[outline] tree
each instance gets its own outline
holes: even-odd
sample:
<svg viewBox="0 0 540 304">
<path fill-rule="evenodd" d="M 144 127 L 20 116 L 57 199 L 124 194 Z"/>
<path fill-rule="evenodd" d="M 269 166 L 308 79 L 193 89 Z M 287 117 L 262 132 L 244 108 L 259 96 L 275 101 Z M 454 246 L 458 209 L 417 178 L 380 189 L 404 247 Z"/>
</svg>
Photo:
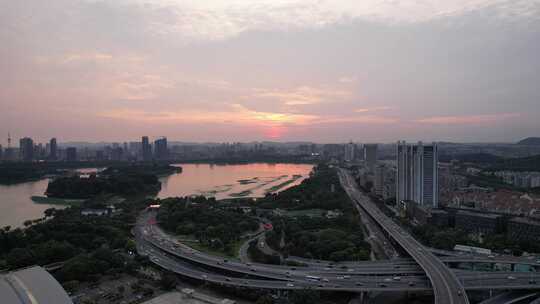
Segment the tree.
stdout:
<svg viewBox="0 0 540 304">
<path fill-rule="evenodd" d="M 255 303 L 256 304 L 273 304 L 273 300 L 271 296 L 272 295 L 266 295 L 259 297 Z"/>
<path fill-rule="evenodd" d="M 171 290 L 175 288 L 177 283 L 176 277 L 174 274 L 170 273 L 166 273 L 161 276 L 160 285 L 164 290 Z"/>
</svg>

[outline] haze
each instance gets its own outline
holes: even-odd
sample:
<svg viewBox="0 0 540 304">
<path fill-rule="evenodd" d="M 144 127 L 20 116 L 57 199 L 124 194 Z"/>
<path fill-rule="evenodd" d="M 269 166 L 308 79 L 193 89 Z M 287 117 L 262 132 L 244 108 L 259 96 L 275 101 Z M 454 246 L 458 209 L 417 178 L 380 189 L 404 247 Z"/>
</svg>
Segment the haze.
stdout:
<svg viewBox="0 0 540 304">
<path fill-rule="evenodd" d="M 193 141 L 308 140 L 317 142 L 423 140 L 474 141 L 516 141 L 526 136 L 540 135 L 540 1 L 528 0 L 473 1 L 291 0 L 145 0 L 87 1 L 64 0 L 0 1 L 0 133 L 0 144 L 5 145 L 8 131 L 15 137 L 31 136 L 40 141 L 57 136 L 62 140 L 111 141 L 163 135 L 173 140 Z"/>
</svg>

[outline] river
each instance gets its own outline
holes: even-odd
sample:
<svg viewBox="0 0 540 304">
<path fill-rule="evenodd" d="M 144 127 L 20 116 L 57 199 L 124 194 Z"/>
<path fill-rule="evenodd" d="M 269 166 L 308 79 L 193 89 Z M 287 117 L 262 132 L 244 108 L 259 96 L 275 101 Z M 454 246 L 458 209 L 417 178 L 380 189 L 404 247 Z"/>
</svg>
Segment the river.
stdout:
<svg viewBox="0 0 540 304">
<path fill-rule="evenodd" d="M 180 196 L 199 195 L 211 196 L 221 199 L 236 197 L 262 197 L 268 190 L 280 191 L 298 184 L 308 176 L 314 166 L 305 164 L 275 164 L 257 163 L 255 164 L 228 165 L 194 164 L 178 164 L 183 168 L 183 172 L 160 178 L 163 187 L 157 196 L 161 198 Z M 17 227 L 22 226 L 24 221 L 43 217 L 43 211 L 49 208 L 65 208 L 61 206 L 56 206 L 44 204 L 36 204 L 31 200 L 31 196 L 42 196 L 47 188 L 48 179 L 41 180 L 11 185 L 0 185 L 0 227 L 8 226 Z M 94 172 L 101 169 L 88 168 L 76 170 L 83 173 Z M 284 186 L 276 189 L 280 185 Z"/>
</svg>

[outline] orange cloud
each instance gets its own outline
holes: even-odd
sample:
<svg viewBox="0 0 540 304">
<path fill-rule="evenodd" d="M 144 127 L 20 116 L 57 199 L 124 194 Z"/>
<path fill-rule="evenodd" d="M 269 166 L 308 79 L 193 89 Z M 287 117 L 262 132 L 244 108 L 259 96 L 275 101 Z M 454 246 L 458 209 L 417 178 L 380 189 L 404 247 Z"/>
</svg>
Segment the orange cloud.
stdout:
<svg viewBox="0 0 540 304">
<path fill-rule="evenodd" d="M 291 90 L 278 90 L 256 89 L 255 90 L 254 94 L 246 98 L 269 98 L 277 100 L 288 106 L 305 105 L 315 104 L 325 102 L 330 102 L 351 97 L 351 93 L 346 91 L 331 89 L 323 89 L 306 86 L 302 86 Z"/>
<path fill-rule="evenodd" d="M 474 115 L 452 116 L 440 116 L 424 118 L 413 121 L 419 123 L 434 124 L 479 124 L 488 123 L 520 117 L 520 113 L 501 113 L 497 114 L 488 114 Z"/>
<path fill-rule="evenodd" d="M 149 123 L 212 123 L 221 122 L 241 124 L 251 124 L 273 126 L 292 124 L 301 125 L 310 123 L 318 119 L 318 116 L 312 115 L 272 112 L 267 112 L 251 110 L 240 104 L 231 104 L 231 110 L 210 112 L 206 111 L 190 110 L 179 112 L 166 111 L 154 112 L 126 109 L 120 109 L 99 113 L 98 116 L 109 118 L 127 120 L 141 121 Z"/>
<path fill-rule="evenodd" d="M 354 112 L 359 113 L 363 113 L 377 111 L 384 111 L 394 109 L 394 107 L 388 106 L 379 106 L 381 107 L 365 108 L 359 108 L 354 110 Z"/>
</svg>

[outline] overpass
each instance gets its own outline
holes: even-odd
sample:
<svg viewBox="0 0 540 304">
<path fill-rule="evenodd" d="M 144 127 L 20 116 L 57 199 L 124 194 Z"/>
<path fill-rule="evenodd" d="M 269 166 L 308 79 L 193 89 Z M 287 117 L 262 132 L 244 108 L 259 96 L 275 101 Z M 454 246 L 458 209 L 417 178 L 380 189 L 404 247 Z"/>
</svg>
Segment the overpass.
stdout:
<svg viewBox="0 0 540 304">
<path fill-rule="evenodd" d="M 147 213 L 142 216 L 135 232 L 139 254 L 148 255 L 153 263 L 180 274 L 199 280 L 203 279 L 213 283 L 246 287 L 274 289 L 294 289 L 286 283 L 290 283 L 295 287 L 308 287 L 323 290 L 370 291 L 427 291 L 432 289 L 431 285 L 421 268 L 414 264 L 413 259 L 402 259 L 391 262 L 386 261 L 360 262 L 344 267 L 339 264 L 302 267 L 296 267 L 250 263 L 244 263 L 233 260 L 227 261 L 222 258 L 203 253 L 176 242 L 173 237 L 166 238 L 154 224 L 153 214 Z M 540 274 L 534 273 L 494 272 L 475 272 L 459 270 L 454 270 L 455 274 L 458 280 L 470 290 L 495 289 L 540 289 Z M 318 277 L 322 280 L 315 282 L 307 280 L 307 276 Z M 235 274 L 229 276 L 220 273 Z M 240 276 L 239 280 L 233 276 Z M 248 277 L 254 279 L 242 279 Z"/>
<path fill-rule="evenodd" d="M 343 169 L 339 169 L 339 175 L 342 186 L 349 196 L 356 204 L 356 208 L 361 208 L 366 212 L 385 230 L 388 235 L 416 261 L 425 272 L 431 283 L 433 288 L 435 303 L 440 304 L 456 304 L 461 303 L 465 304 L 469 302 L 463 286 L 453 272 L 440 260 L 410 235 L 404 231 L 372 203 L 371 200 L 357 189 L 356 183 L 350 174 Z"/>
<path fill-rule="evenodd" d="M 465 290 L 503 289 L 508 290 L 539 289 L 540 276 L 535 273 L 475 272 L 449 269 L 444 263 L 492 263 L 526 264 L 532 267 L 540 266 L 533 260 L 511 257 L 493 257 L 452 254 L 437 259 L 429 250 L 418 243 L 409 235 L 399 229 L 391 219 L 385 219 L 377 209 L 367 209 L 377 216 L 378 222 L 382 222 L 391 236 L 401 240 L 412 251 L 419 255 L 422 261 L 427 260 L 428 266 L 421 267 L 413 258 L 402 258 L 386 261 L 331 263 L 327 261 L 317 261 L 309 263 L 307 267 L 293 267 L 252 263 L 244 263 L 233 260 L 229 261 L 222 258 L 203 253 L 186 246 L 164 232 L 155 225 L 154 213 L 150 212 L 141 214 L 134 229 L 139 254 L 148 255 L 153 263 L 182 275 L 195 279 L 207 281 L 211 283 L 248 288 L 255 288 L 285 290 L 305 288 L 313 288 L 319 290 L 352 291 L 356 292 L 373 291 L 425 291 L 434 290 L 433 277 L 451 279 L 455 281 L 451 284 L 440 282 L 443 293 L 453 291 L 448 300 L 439 294 L 442 303 L 467 303 Z M 425 267 L 430 269 L 442 264 L 445 271 L 437 269 L 432 277 L 426 276 Z M 320 278 L 314 281 L 307 278 L 308 276 Z M 459 285 L 459 289 L 454 289 L 455 284 Z M 360 204 L 356 203 L 357 208 L 361 208 Z M 376 207 L 367 205 L 367 208 Z"/>
</svg>

